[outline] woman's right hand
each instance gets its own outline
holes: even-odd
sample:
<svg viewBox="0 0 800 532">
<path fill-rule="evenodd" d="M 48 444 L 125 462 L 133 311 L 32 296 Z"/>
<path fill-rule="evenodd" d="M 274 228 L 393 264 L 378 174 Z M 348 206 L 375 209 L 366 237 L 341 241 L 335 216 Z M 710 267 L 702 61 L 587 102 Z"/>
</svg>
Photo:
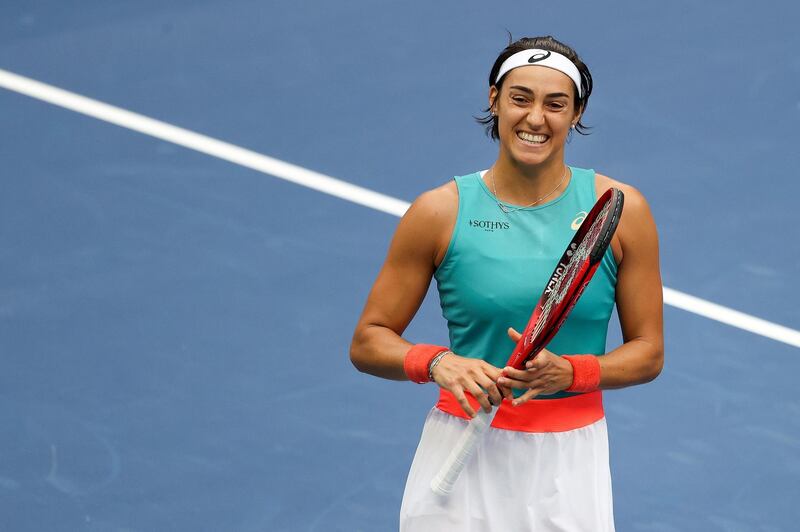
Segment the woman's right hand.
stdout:
<svg viewBox="0 0 800 532">
<path fill-rule="evenodd" d="M 463 357 L 453 353 L 446 353 L 432 371 L 433 380 L 442 388 L 452 393 L 458 401 L 465 413 L 472 418 L 477 414 L 466 398 L 465 392 L 469 392 L 479 403 L 487 413 L 492 411 L 492 405 L 500 405 L 505 392 L 507 398 L 511 399 L 510 390 L 501 391 L 496 382 L 503 370 L 493 366 L 483 360 Z"/>
</svg>

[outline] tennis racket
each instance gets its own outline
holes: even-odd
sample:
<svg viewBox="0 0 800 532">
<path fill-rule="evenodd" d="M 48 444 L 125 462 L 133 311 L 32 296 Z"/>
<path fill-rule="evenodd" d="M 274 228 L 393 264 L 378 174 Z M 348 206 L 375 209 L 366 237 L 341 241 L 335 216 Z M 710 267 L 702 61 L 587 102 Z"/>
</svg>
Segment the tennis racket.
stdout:
<svg viewBox="0 0 800 532">
<path fill-rule="evenodd" d="M 510 357 L 507 365 L 522 370 L 526 361 L 536 356 L 554 337 L 576 303 L 598 267 L 616 229 L 622 212 L 624 196 L 620 190 L 613 187 L 603 194 L 589 212 L 561 257 L 546 286 L 520 339 Z M 458 477 L 479 443 L 482 435 L 488 429 L 497 409 L 489 413 L 480 408 L 477 415 L 472 419 L 431 483 L 431 490 L 444 496 L 451 492 Z"/>
</svg>

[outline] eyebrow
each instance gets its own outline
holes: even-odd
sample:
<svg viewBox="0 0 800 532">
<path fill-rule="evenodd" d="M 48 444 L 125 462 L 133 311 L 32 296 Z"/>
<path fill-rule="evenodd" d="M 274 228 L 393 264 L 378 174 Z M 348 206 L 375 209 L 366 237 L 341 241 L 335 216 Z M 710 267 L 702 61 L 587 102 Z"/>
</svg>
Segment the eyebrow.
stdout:
<svg viewBox="0 0 800 532">
<path fill-rule="evenodd" d="M 510 86 L 510 89 L 516 89 L 523 92 L 533 95 L 534 91 L 527 87 L 518 85 Z M 568 97 L 571 95 L 561 92 L 556 93 L 552 93 L 545 95 L 548 97 Z"/>
</svg>

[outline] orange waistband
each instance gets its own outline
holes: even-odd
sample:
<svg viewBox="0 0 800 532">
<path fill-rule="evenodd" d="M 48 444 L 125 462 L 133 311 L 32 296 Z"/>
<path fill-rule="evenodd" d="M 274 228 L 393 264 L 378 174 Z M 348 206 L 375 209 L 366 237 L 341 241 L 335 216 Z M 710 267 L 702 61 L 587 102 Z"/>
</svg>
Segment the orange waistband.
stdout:
<svg viewBox="0 0 800 532">
<path fill-rule="evenodd" d="M 563 398 L 532 400 L 519 406 L 512 406 L 511 401 L 504 399 L 493 420 L 491 426 L 495 428 L 525 432 L 562 432 L 583 427 L 602 419 L 604 415 L 601 390 Z M 449 414 L 466 419 L 468 418 L 453 394 L 440 388 L 440 397 L 435 407 Z M 474 409 L 479 409 L 477 400 L 467 392 L 466 397 Z"/>
</svg>

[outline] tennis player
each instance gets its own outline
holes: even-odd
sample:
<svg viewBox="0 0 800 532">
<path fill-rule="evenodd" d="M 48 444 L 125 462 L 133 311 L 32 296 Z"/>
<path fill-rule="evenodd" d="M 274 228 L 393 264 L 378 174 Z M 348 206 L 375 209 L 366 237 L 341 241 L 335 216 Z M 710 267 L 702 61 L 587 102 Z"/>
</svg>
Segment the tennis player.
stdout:
<svg viewBox="0 0 800 532">
<path fill-rule="evenodd" d="M 662 298 L 656 227 L 645 198 L 635 188 L 590 170 L 565 165 L 565 145 L 573 131 L 586 133 L 582 120 L 592 89 L 592 74 L 573 49 L 549 37 L 522 38 L 503 49 L 490 71 L 487 115 L 480 120 L 499 145 L 497 158 L 489 169 L 462 176 L 419 196 L 399 223 L 385 262 L 370 293 L 352 340 L 351 360 L 359 370 L 388 379 L 433 382 L 440 387 L 439 401 L 428 415 L 406 485 L 400 515 L 400 530 L 417 532 L 522 530 L 606 532 L 614 529 L 607 431 L 601 391 L 650 382 L 660 373 L 663 363 Z M 555 338 L 523 371 L 504 367 L 559 257 L 597 198 L 611 186 L 625 193 L 625 206 L 618 229 L 592 281 Z M 481 408 L 489 411 L 492 405 L 501 405 L 491 427 L 448 496 L 436 495 L 428 486 L 471 417 Z M 442 310 L 449 326 L 449 346 L 413 344 L 401 336 L 418 309 L 433 277 L 437 282 Z M 608 321 L 616 303 L 625 344 L 605 353 Z"/>
</svg>

